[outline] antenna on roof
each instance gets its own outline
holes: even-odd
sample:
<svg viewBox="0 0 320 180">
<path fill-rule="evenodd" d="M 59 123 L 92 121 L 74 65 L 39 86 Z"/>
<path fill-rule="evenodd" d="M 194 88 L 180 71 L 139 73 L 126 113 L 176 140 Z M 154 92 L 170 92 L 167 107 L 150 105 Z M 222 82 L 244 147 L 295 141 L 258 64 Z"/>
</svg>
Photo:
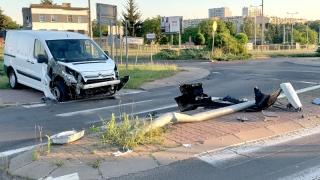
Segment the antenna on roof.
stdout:
<svg viewBox="0 0 320 180">
<path fill-rule="evenodd" d="M 61 24 L 62 28 L 66 34 L 67 38 L 68 36 L 67 31 L 64 29 L 63 24 L 62 26 Z"/>
</svg>

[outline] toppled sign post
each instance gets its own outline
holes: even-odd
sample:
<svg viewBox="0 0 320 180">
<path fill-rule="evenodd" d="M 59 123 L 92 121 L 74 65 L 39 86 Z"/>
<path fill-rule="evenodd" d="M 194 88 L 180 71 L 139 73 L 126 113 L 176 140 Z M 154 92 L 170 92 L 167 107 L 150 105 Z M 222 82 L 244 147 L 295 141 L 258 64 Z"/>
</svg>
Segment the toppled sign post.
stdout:
<svg viewBox="0 0 320 180">
<path fill-rule="evenodd" d="M 240 101 L 235 99 L 228 96 L 224 99 L 229 101 L 227 102 L 219 102 L 212 100 L 212 98 L 203 93 L 202 84 L 198 83 L 199 84 L 189 84 L 180 86 L 180 90 L 182 95 L 176 98 L 175 99 L 179 107 L 180 111 L 184 111 L 191 110 L 208 105 L 210 107 L 216 107 L 219 109 L 215 109 L 193 115 L 189 115 L 178 113 L 168 113 L 163 115 L 156 119 L 142 130 L 146 132 L 158 127 L 162 127 L 170 123 L 183 123 L 198 122 L 207 120 L 229 114 L 239 111 L 251 108 L 255 108 L 260 111 L 266 109 L 274 104 L 278 98 L 282 98 L 287 97 L 289 101 L 290 106 L 294 108 L 297 111 L 301 111 L 302 106 L 297 94 L 319 89 L 320 85 L 310 87 L 302 89 L 295 91 L 290 83 L 282 83 L 279 89 L 272 93 L 268 95 L 263 93 L 256 87 L 254 88 L 255 96 L 255 100 L 247 101 Z M 280 93 L 283 89 L 284 93 Z"/>
</svg>

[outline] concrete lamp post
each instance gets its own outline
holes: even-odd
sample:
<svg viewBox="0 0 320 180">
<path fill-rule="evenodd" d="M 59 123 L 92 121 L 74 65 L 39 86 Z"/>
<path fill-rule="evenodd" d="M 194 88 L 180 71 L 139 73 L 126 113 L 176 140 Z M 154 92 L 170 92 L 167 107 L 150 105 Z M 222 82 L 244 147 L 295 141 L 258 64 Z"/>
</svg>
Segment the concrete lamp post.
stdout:
<svg viewBox="0 0 320 180">
<path fill-rule="evenodd" d="M 254 43 L 256 49 L 256 13 L 254 16 L 254 26 L 255 36 L 254 34 L 255 38 Z M 254 7 L 257 8 L 261 6 L 263 5 L 260 5 L 256 6 L 250 5 L 250 7 Z M 262 18 L 263 18 L 263 17 L 262 16 Z"/>
<path fill-rule="evenodd" d="M 292 21 L 291 34 L 291 45 L 293 48 L 293 16 L 294 14 L 298 14 L 298 12 L 292 13 L 287 12 L 287 14 L 291 14 L 292 16 Z"/>
</svg>

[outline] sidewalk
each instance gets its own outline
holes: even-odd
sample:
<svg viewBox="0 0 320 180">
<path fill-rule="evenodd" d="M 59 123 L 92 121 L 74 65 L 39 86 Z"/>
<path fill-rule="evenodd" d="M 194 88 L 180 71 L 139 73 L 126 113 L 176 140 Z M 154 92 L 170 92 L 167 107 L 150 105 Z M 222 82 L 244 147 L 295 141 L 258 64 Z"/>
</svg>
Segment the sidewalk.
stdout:
<svg viewBox="0 0 320 180">
<path fill-rule="evenodd" d="M 283 109 L 268 108 L 268 110 L 279 114 L 278 120 L 266 121 L 264 115 L 260 112 L 239 112 L 213 119 L 201 122 L 178 124 L 172 125 L 171 132 L 164 134 L 164 143 L 155 145 L 145 144 L 133 149 L 133 152 L 122 156 L 113 156 L 112 153 L 118 151 L 117 147 L 109 145 L 105 147 L 101 144 L 99 133 L 86 134 L 82 139 L 65 145 L 58 145 L 52 146 L 49 155 L 41 156 L 34 162 L 32 156 L 33 150 L 25 152 L 13 158 L 10 162 L 9 172 L 11 175 L 35 179 L 43 178 L 48 180 L 53 178 L 68 179 L 72 177 L 80 179 L 103 179 L 117 177 L 155 168 L 161 166 L 167 165 L 171 163 L 195 157 L 199 154 L 246 143 L 257 140 L 275 136 L 305 128 L 314 127 L 320 125 L 320 107 L 311 103 L 318 95 L 317 91 L 312 91 L 298 95 L 303 105 L 301 112 L 297 112 L 287 111 Z M 158 87 L 162 85 L 174 84 L 175 79 L 181 77 L 182 73 L 177 75 L 166 80 L 159 81 L 152 86 Z M 204 78 L 208 72 L 193 68 L 189 71 L 183 71 L 183 79 L 187 79 L 188 75 L 194 76 L 193 72 L 202 73 Z M 249 121 L 243 122 L 237 120 L 238 116 L 243 116 L 247 117 Z M 199 107 L 199 109 L 188 113 L 194 113 L 208 111 Z M 287 105 L 287 98 L 278 100 Z M 183 144 L 190 144 L 190 148 L 183 146 Z M 144 87 L 150 88 L 153 87 L 148 84 Z M 202 78 L 200 74 L 197 78 Z M 93 167 L 96 164 L 97 168 Z"/>
</svg>

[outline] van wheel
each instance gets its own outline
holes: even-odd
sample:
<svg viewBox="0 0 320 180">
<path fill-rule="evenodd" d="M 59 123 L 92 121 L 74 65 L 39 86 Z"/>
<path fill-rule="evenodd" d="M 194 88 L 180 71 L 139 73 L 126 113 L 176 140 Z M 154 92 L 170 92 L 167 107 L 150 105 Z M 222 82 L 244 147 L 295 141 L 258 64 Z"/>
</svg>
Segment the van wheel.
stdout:
<svg viewBox="0 0 320 180">
<path fill-rule="evenodd" d="M 14 70 L 11 70 L 9 73 L 9 84 L 11 89 L 17 89 L 19 87 L 19 83 L 18 83 L 16 74 L 15 74 Z"/>
<path fill-rule="evenodd" d="M 52 87 L 51 91 L 53 95 L 58 101 L 63 102 L 68 101 L 69 99 L 67 86 L 61 81 L 56 81 L 54 84 L 53 89 Z"/>
</svg>

